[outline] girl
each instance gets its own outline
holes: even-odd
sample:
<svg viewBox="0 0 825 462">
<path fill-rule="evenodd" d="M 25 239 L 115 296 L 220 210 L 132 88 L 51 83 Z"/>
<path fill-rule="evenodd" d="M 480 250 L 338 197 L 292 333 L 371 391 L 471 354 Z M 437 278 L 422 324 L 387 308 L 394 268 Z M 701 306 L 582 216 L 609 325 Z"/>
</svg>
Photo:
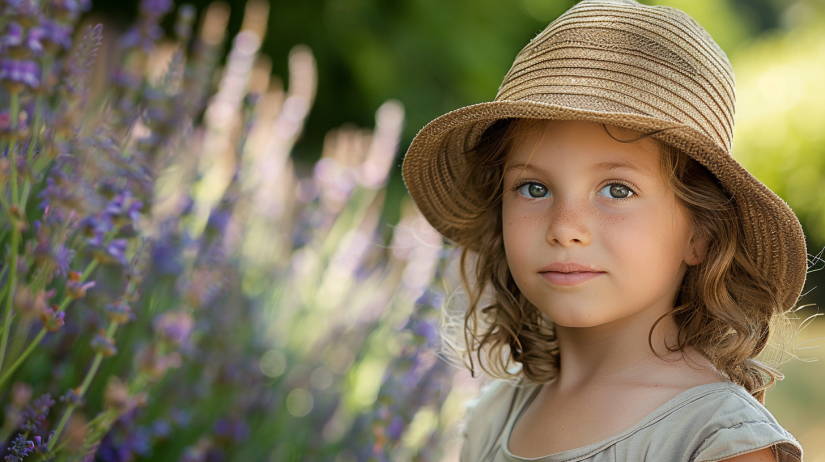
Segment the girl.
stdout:
<svg viewBox="0 0 825 462">
<path fill-rule="evenodd" d="M 725 54 L 701 26 L 679 9 L 638 4 L 635 0 L 584 0 L 559 17 L 518 54 L 494 101 L 465 107 L 437 118 L 419 132 L 404 158 L 403 178 L 420 211 L 441 234 L 462 247 L 460 266 L 463 287 L 469 298 L 460 336 L 446 339 L 473 372 L 476 366 L 498 379 L 468 408 L 462 461 L 802 461 L 802 447 L 764 407 L 765 390 L 783 375 L 754 358 L 766 347 L 770 333 L 789 324 L 786 313 L 796 304 L 807 273 L 805 239 L 799 222 L 789 206 L 730 157 L 735 97 L 733 71 Z"/>
</svg>

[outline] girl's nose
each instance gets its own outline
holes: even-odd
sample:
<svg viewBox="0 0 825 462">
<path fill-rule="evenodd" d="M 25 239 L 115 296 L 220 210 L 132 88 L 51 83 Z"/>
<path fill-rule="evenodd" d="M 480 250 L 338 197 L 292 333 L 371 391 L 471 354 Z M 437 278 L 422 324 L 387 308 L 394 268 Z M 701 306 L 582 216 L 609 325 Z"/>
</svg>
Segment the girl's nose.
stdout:
<svg viewBox="0 0 825 462">
<path fill-rule="evenodd" d="M 590 230 L 584 205 L 572 199 L 558 199 L 550 208 L 547 212 L 547 226 L 546 241 L 552 245 L 559 245 L 563 247 L 572 247 L 577 245 L 584 246 L 589 245 L 591 238 Z"/>
</svg>

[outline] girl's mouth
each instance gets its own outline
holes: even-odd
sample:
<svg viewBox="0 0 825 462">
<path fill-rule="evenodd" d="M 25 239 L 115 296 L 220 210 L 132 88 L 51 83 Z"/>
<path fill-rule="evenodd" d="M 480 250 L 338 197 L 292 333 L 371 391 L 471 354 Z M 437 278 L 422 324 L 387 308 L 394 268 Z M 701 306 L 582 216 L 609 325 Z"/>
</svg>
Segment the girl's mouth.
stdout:
<svg viewBox="0 0 825 462">
<path fill-rule="evenodd" d="M 552 284 L 562 286 L 573 286 L 592 279 L 605 273 L 601 272 L 560 272 L 550 271 L 540 273 L 544 278 Z"/>
</svg>

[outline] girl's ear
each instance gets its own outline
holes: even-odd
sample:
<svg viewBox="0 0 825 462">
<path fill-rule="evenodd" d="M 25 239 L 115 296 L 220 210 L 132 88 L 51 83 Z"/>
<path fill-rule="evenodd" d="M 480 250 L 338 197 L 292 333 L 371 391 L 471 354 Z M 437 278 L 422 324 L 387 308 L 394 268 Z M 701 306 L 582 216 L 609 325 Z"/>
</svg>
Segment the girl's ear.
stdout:
<svg viewBox="0 0 825 462">
<path fill-rule="evenodd" d="M 690 240 L 684 260 L 687 265 L 692 266 L 700 264 L 706 258 L 708 247 L 708 239 L 704 233 L 698 233 L 694 232 Z"/>
</svg>

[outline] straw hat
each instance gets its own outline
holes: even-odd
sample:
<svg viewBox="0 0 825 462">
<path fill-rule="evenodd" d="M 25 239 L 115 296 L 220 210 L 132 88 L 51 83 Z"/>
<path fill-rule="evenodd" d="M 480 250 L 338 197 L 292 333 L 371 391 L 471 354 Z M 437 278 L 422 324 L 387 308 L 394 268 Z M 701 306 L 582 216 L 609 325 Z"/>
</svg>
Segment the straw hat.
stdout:
<svg viewBox="0 0 825 462">
<path fill-rule="evenodd" d="M 463 191 L 467 163 L 464 153 L 473 148 L 484 130 L 501 118 L 528 118 L 578 120 L 609 124 L 646 133 L 657 132 L 652 137 L 680 149 L 706 167 L 737 201 L 748 251 L 764 274 L 782 282 L 779 296 L 786 310 L 794 306 L 804 285 L 807 268 L 807 255 L 804 235 L 799 220 L 788 205 L 731 157 L 735 104 L 735 78 L 728 58 L 705 30 L 687 14 L 673 7 L 643 5 L 633 0 L 583 0 L 556 19 L 518 54 L 493 101 L 460 108 L 431 121 L 416 135 L 404 158 L 402 172 L 405 183 L 420 212 L 444 237 L 462 246 L 475 231 L 467 227 L 475 204 Z"/>
</svg>

